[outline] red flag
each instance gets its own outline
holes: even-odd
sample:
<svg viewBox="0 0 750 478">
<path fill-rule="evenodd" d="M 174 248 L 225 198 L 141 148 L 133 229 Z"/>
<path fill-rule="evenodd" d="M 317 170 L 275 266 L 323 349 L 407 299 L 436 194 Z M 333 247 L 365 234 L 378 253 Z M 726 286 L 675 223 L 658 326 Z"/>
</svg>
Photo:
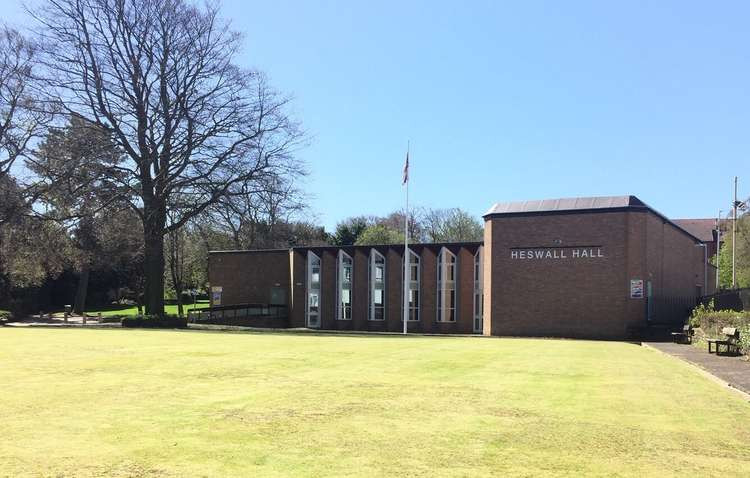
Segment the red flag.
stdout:
<svg viewBox="0 0 750 478">
<path fill-rule="evenodd" d="M 406 184 L 408 182 L 409 176 L 409 154 L 407 150 L 405 165 L 404 164 L 402 185 Z"/>
</svg>

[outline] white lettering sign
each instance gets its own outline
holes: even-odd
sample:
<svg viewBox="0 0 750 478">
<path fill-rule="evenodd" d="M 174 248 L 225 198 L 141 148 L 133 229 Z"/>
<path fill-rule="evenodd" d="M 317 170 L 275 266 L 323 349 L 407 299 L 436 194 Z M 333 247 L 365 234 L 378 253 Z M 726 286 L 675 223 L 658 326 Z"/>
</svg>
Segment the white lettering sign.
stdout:
<svg viewBox="0 0 750 478">
<path fill-rule="evenodd" d="M 606 257 L 601 247 L 575 247 L 571 248 L 516 248 L 510 250 L 510 258 L 513 260 L 554 260 L 577 259 L 596 259 Z"/>
</svg>

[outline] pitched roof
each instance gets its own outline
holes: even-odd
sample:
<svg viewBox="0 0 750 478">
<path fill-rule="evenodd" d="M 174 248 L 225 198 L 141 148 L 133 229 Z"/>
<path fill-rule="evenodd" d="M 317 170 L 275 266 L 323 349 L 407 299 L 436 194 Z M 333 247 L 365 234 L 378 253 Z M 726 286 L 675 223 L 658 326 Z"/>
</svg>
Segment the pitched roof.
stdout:
<svg viewBox="0 0 750 478">
<path fill-rule="evenodd" d="M 682 228 L 686 230 L 698 238 L 703 242 L 710 242 L 715 241 L 714 231 L 716 226 L 716 219 L 712 218 L 707 219 L 676 219 L 672 221 Z"/>
</svg>

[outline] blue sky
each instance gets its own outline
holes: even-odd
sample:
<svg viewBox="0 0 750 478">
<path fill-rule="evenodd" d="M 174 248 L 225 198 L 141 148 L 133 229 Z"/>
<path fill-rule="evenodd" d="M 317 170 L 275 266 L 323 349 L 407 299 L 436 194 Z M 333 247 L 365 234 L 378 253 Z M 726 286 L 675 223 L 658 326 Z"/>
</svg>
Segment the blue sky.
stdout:
<svg viewBox="0 0 750 478">
<path fill-rule="evenodd" d="M 750 28 L 750 2 L 445 2 L 283 1 L 249 2 L 224 0 L 222 9 L 237 30 L 245 32 L 245 48 L 238 62 L 264 70 L 275 86 L 295 96 L 294 111 L 311 135 L 311 145 L 299 154 L 312 172 L 305 185 L 316 220 L 330 230 L 342 218 L 362 214 L 385 214 L 403 206 L 403 189 L 400 182 L 407 140 L 411 140 L 411 204 L 432 207 L 460 207 L 478 216 L 499 201 L 577 196 L 634 194 L 669 217 L 711 217 L 730 204 L 733 175 L 740 175 L 740 196 L 750 195 Z M 5 0 L 11 4 L 4 18 L 16 24 L 24 22 L 19 1 Z"/>
</svg>

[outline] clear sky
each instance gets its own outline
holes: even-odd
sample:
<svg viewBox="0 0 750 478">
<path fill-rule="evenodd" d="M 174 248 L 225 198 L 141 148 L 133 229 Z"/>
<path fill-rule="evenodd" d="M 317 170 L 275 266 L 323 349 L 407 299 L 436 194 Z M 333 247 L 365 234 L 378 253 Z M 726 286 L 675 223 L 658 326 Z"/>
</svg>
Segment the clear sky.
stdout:
<svg viewBox="0 0 750 478">
<path fill-rule="evenodd" d="M 311 145 L 299 154 L 313 172 L 305 184 L 317 221 L 330 230 L 339 220 L 352 215 L 387 213 L 403 206 L 404 196 L 400 181 L 407 140 L 411 140 L 411 204 L 433 207 L 460 207 L 478 216 L 498 201 L 597 195 L 634 194 L 670 218 L 711 217 L 731 203 L 732 177 L 739 174 L 741 197 L 750 193 L 750 2 L 574 2 L 304 1 L 277 0 L 258 2 L 224 0 L 223 12 L 246 37 L 240 64 L 265 70 L 275 86 L 295 96 L 294 111 L 311 135 Z M 17 24 L 25 21 L 18 0 L 2 0 L 5 20 Z"/>
</svg>

